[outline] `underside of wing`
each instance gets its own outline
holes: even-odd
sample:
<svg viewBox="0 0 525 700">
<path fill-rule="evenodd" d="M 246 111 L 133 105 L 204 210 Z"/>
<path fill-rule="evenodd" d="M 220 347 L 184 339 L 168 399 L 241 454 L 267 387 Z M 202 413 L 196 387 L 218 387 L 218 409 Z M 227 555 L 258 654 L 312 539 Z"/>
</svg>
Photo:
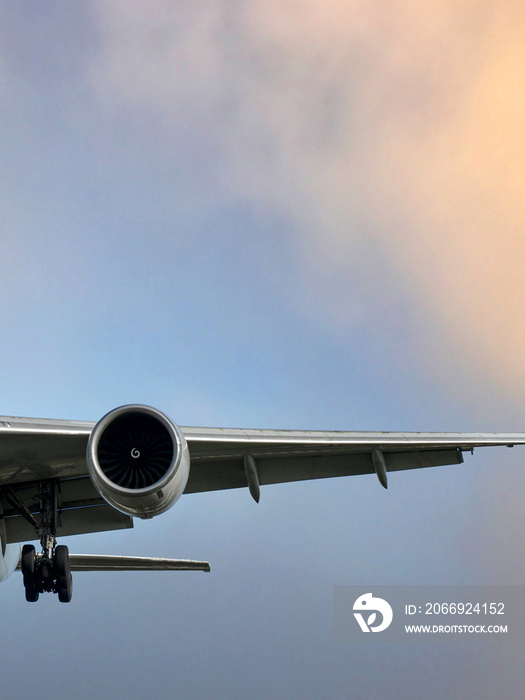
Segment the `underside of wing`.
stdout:
<svg viewBox="0 0 525 700">
<path fill-rule="evenodd" d="M 525 443 L 524 434 L 351 432 L 288 431 L 184 428 L 191 455 L 191 472 L 185 493 L 250 486 L 250 477 L 261 485 L 312 479 L 378 473 L 382 469 L 392 471 L 463 463 L 463 452 L 482 446 L 511 446 Z"/>
<path fill-rule="evenodd" d="M 91 422 L 0 417 L 0 485 L 34 481 L 38 479 L 55 478 L 66 479 L 87 475 L 86 450 L 88 439 L 95 424 Z"/>
<path fill-rule="evenodd" d="M 210 564 L 204 561 L 132 556 L 77 554 L 69 554 L 71 572 L 84 571 L 88 572 L 105 571 L 201 571 L 210 572 Z"/>
<path fill-rule="evenodd" d="M 133 518 L 107 504 L 94 487 L 88 476 L 78 478 L 57 481 L 57 504 L 56 537 L 129 528 L 133 528 Z M 0 486 L 0 538 L 3 543 L 21 542 L 39 539 L 38 528 L 41 518 L 41 493 L 40 482 L 25 482 L 16 484 Z"/>
<path fill-rule="evenodd" d="M 511 446 L 525 443 L 525 434 L 358 432 L 285 431 L 178 427 L 160 412 L 148 407 L 129 406 L 116 409 L 96 424 L 91 422 L 0 417 L 0 540 L 5 543 L 36 539 L 42 502 L 41 488 L 42 482 L 54 482 L 57 493 L 56 535 L 60 536 L 132 527 L 133 516 L 141 513 L 131 506 L 127 509 L 112 502 L 88 469 L 86 448 L 100 428 L 119 423 L 114 438 L 117 442 L 128 437 L 128 428 L 122 432 L 124 420 L 136 421 L 145 414 L 148 427 L 162 422 L 184 455 L 188 478 L 176 487 L 188 493 L 247 487 L 257 501 L 261 486 L 294 481 L 375 473 L 386 488 L 387 472 L 462 463 L 464 452 L 483 446 Z M 126 480 L 118 488 L 126 498 L 136 490 L 138 500 L 144 489 L 131 487 L 134 463 L 133 456 L 140 453 L 133 437 L 126 449 L 131 465 L 121 472 Z M 166 488 L 157 487 L 153 478 L 150 490 L 160 498 L 170 495 Z M 169 470 L 175 481 L 178 467 L 174 456 Z M 140 427 L 137 440 L 149 440 L 146 428 Z M 103 485 L 107 480 L 103 473 L 100 478 Z"/>
</svg>

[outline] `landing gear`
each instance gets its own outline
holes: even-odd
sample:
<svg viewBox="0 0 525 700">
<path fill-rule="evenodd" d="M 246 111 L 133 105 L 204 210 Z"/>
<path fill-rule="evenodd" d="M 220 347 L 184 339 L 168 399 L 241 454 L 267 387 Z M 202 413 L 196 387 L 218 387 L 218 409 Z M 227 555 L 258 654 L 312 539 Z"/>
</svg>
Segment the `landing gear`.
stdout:
<svg viewBox="0 0 525 700">
<path fill-rule="evenodd" d="M 41 525 L 37 528 L 43 551 L 37 554 L 33 545 L 24 545 L 22 549 L 21 562 L 26 601 L 31 602 L 37 602 L 40 593 L 49 592 L 57 593 L 60 602 L 66 603 L 71 601 L 72 593 L 72 580 L 68 547 L 63 545 L 56 545 L 56 528 L 58 516 L 58 484 L 54 482 L 44 482 L 40 483 Z"/>
<path fill-rule="evenodd" d="M 49 592 L 57 593 L 60 602 L 66 603 L 71 601 L 72 593 L 72 577 L 70 568 L 68 547 L 63 545 L 56 546 L 51 559 L 47 552 L 36 553 L 34 545 L 24 545 L 22 550 L 21 563 L 26 601 L 31 602 L 38 601 L 40 593 Z"/>
</svg>

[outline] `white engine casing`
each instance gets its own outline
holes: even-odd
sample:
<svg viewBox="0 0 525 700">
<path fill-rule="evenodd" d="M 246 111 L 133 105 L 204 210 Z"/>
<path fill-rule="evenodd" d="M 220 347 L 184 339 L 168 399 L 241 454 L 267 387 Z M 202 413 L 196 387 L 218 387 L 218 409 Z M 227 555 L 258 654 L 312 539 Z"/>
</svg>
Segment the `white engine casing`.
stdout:
<svg viewBox="0 0 525 700">
<path fill-rule="evenodd" d="M 186 440 L 180 428 L 158 409 L 138 404 L 123 406 L 110 411 L 95 425 L 88 442 L 86 456 L 90 477 L 102 497 L 111 505 L 120 511 L 134 517 L 151 518 L 168 510 L 183 493 L 189 476 L 190 458 Z"/>
<path fill-rule="evenodd" d="M 21 549 L 21 545 L 17 543 L 10 543 L 0 549 L 0 582 L 6 580 L 16 568 L 20 559 Z"/>
</svg>

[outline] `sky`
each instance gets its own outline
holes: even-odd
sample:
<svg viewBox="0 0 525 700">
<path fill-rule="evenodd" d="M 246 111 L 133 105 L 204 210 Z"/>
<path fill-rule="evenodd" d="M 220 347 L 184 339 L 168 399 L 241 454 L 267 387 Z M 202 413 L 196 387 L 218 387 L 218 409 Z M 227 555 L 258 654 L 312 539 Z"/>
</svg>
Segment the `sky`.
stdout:
<svg viewBox="0 0 525 700">
<path fill-rule="evenodd" d="M 2 415 L 95 420 L 122 403 L 150 403 L 181 425 L 341 430 L 522 431 L 525 409 L 524 334 L 525 112 L 525 12 L 522 3 L 349 0 L 166 1 L 0 2 L 0 314 Z M 169 512 L 130 531 L 81 536 L 63 541 L 74 551 L 209 559 L 212 573 L 75 574 L 73 603 L 61 606 L 51 594 L 27 605 L 19 573 L 2 584 L 3 645 L 2 686 L 5 696 L 20 694 L 57 697 L 49 672 L 70 697 L 291 698 L 517 698 L 524 684 L 523 645 L 508 649 L 495 642 L 465 640 L 377 649 L 333 642 L 332 617 L 333 585 L 524 584 L 523 453 L 519 450 L 477 450 L 463 465 L 391 474 L 387 493 L 369 476 L 265 487 L 257 506 L 245 490 L 184 496 Z"/>
</svg>

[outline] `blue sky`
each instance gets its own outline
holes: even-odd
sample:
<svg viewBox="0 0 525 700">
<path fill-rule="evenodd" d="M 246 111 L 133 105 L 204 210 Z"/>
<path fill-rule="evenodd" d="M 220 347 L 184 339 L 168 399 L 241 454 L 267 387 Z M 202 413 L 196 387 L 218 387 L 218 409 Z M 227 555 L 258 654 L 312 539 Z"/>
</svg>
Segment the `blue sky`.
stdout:
<svg viewBox="0 0 525 700">
<path fill-rule="evenodd" d="M 181 425 L 318 429 L 523 431 L 524 399 L 523 172 L 523 14 L 518 3 L 419 3 L 331 2 L 128 2 L 102 2 L 0 3 L 0 149 L 2 161 L 0 267 L 2 365 L 0 375 L 2 414 L 95 420 L 117 405 L 135 401 L 157 406 Z M 71 538 L 71 550 L 210 559 L 212 574 L 76 574 L 72 605 L 62 607 L 52 595 L 26 605 L 19 575 L 4 582 L 4 694 L 34 693 L 55 698 L 56 688 L 41 681 L 50 671 L 71 697 L 297 697 L 516 698 L 523 685 L 522 650 L 466 641 L 380 651 L 335 645 L 331 637 L 333 584 L 522 584 L 524 577 L 521 478 L 524 456 L 516 449 L 479 451 L 462 466 L 393 474 L 387 493 L 370 477 L 266 487 L 257 506 L 245 491 L 184 496 L 169 513 L 126 532 Z"/>
</svg>

